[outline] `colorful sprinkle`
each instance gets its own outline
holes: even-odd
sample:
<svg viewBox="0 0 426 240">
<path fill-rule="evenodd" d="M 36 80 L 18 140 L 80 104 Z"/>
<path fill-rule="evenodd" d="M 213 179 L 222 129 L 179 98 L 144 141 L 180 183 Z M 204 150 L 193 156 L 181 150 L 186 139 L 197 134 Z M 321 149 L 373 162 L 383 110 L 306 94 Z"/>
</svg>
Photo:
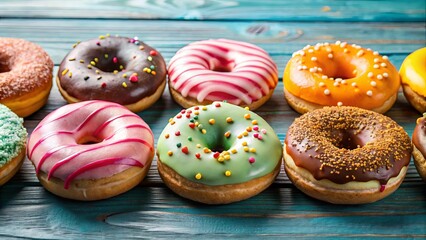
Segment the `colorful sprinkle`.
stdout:
<svg viewBox="0 0 426 240">
<path fill-rule="evenodd" d="M 63 75 L 61 76 L 63 76 L 68 73 L 69 69 L 64 69 L 61 74 Z"/>
<path fill-rule="evenodd" d="M 197 159 L 201 159 L 201 154 L 200 153 L 196 153 L 195 156 Z"/>
<path fill-rule="evenodd" d="M 233 123 L 233 119 L 231 117 L 227 117 L 226 120 L 227 123 Z"/>
<path fill-rule="evenodd" d="M 158 53 L 154 50 L 151 50 L 149 54 L 152 56 L 156 56 L 157 54 Z"/>
<path fill-rule="evenodd" d="M 134 74 L 130 76 L 129 81 L 133 83 L 139 82 L 138 81 L 138 76 L 135 74 Z"/>
<path fill-rule="evenodd" d="M 167 139 L 171 136 L 169 134 L 165 134 L 165 138 Z"/>
<path fill-rule="evenodd" d="M 123 82 L 122 85 L 124 88 L 127 88 L 127 83 L 125 82 Z"/>
<path fill-rule="evenodd" d="M 176 131 L 175 134 L 176 136 L 180 136 L 181 135 L 180 131 Z"/>
<path fill-rule="evenodd" d="M 252 164 L 255 162 L 255 158 L 253 157 L 249 157 L 249 163 Z"/>
<path fill-rule="evenodd" d="M 188 137 L 187 139 L 188 141 L 192 141 L 192 137 Z"/>
<path fill-rule="evenodd" d="M 147 57 L 148 61 L 152 61 L 153 60 L 152 56 L 149 56 Z"/>
<path fill-rule="evenodd" d="M 189 147 L 185 146 L 180 150 L 185 154 L 188 154 L 189 152 L 188 148 Z"/>
<path fill-rule="evenodd" d="M 231 132 L 227 131 L 227 133 L 226 131 L 224 135 L 227 139 L 228 138 L 231 136 Z"/>
<path fill-rule="evenodd" d="M 117 63 L 118 61 L 117 57 L 114 57 L 113 60 L 114 63 Z"/>
<path fill-rule="evenodd" d="M 253 125 L 257 125 L 258 123 L 258 121 L 257 120 L 253 120 L 252 123 Z"/>
<path fill-rule="evenodd" d="M 256 149 L 255 148 L 251 148 L 248 150 L 252 153 L 256 153 Z"/>
<path fill-rule="evenodd" d="M 251 118 L 250 113 L 249 115 L 248 113 L 244 115 L 244 118 L 248 120 Z"/>
<path fill-rule="evenodd" d="M 230 175 L 231 177 L 231 171 L 227 170 L 226 172 L 225 170 L 225 176 L 229 177 Z"/>
<path fill-rule="evenodd" d="M 86 82 L 90 77 L 89 76 L 85 76 L 84 79 Z"/>
<path fill-rule="evenodd" d="M 195 176 L 196 179 L 199 180 L 202 178 L 202 174 L 201 173 L 197 173 Z"/>
<path fill-rule="evenodd" d="M 220 155 L 220 153 L 219 152 L 215 152 L 213 155 L 213 157 L 217 159 Z"/>
<path fill-rule="evenodd" d="M 183 145 L 180 143 L 178 143 L 176 144 L 177 148 L 179 148 Z"/>
<path fill-rule="evenodd" d="M 173 152 L 172 151 L 168 151 L 168 156 L 172 156 L 173 154 Z"/>
<path fill-rule="evenodd" d="M 215 119 L 209 119 L 209 124 L 213 125 L 214 123 L 215 125 Z"/>
<path fill-rule="evenodd" d="M 107 85 L 104 81 L 101 85 L 102 88 L 106 88 Z"/>
</svg>

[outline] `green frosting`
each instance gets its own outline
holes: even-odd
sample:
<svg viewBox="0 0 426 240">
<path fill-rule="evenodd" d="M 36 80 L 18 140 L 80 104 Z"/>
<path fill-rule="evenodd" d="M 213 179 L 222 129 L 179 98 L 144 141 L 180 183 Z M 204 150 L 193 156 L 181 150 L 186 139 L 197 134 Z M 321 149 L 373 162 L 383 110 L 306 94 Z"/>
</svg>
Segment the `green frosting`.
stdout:
<svg viewBox="0 0 426 240">
<path fill-rule="evenodd" d="M 23 119 L 19 117 L 5 106 L 0 103 L 0 167 L 5 164 L 13 158 L 17 156 L 25 145 L 26 143 L 27 134 L 26 130 L 23 126 Z"/>
<path fill-rule="evenodd" d="M 176 171 L 180 175 L 192 181 L 209 185 L 218 185 L 242 183 L 271 173 L 280 161 L 282 157 L 282 145 L 275 133 L 268 123 L 255 113 L 240 107 L 223 102 L 215 102 L 210 105 L 193 107 L 182 111 L 169 121 L 158 140 L 157 151 L 160 161 Z"/>
</svg>

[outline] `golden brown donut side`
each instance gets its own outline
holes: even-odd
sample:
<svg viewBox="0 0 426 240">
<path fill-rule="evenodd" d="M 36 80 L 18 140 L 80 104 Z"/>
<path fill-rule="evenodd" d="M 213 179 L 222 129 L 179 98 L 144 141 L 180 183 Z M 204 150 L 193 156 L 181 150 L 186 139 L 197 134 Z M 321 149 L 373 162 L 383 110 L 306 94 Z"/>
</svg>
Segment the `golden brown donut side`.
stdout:
<svg viewBox="0 0 426 240">
<path fill-rule="evenodd" d="M 417 123 L 413 133 L 412 142 L 413 140 L 413 152 L 414 162 L 417 170 L 419 174 L 426 183 L 426 127 L 426 115 L 425 117 L 419 118 L 417 119 Z"/>
</svg>

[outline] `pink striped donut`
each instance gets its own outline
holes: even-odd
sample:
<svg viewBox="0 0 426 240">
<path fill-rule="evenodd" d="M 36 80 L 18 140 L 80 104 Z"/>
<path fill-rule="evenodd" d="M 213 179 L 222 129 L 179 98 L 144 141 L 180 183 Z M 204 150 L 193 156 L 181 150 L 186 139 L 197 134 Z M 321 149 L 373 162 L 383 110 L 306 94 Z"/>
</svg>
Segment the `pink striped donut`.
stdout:
<svg viewBox="0 0 426 240">
<path fill-rule="evenodd" d="M 252 110 L 258 108 L 270 98 L 278 82 L 278 73 L 276 65 L 266 51 L 252 44 L 232 40 L 222 39 L 193 42 L 179 50 L 171 60 L 168 68 L 170 92 L 177 103 L 186 108 L 197 105 L 203 105 L 210 104 L 214 101 L 221 101 L 225 100 L 230 103 L 242 106 L 249 106 Z"/>
<path fill-rule="evenodd" d="M 35 167 L 37 176 L 44 187 L 51 192 L 62 197 L 79 200 L 96 200 L 108 198 L 127 191 L 141 182 L 147 173 L 154 155 L 154 138 L 150 128 L 140 117 L 119 104 L 102 101 L 87 101 L 63 106 L 46 116 L 33 131 L 28 141 L 27 156 Z"/>
</svg>

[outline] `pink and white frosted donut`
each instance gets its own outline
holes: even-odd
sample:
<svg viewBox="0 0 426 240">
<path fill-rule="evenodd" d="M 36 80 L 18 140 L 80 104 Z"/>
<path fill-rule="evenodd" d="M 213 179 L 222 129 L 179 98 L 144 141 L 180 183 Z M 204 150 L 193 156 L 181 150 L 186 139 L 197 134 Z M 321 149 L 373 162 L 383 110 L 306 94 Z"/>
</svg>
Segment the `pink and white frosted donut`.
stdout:
<svg viewBox="0 0 426 240">
<path fill-rule="evenodd" d="M 28 141 L 27 156 L 35 167 L 37 176 L 44 187 L 51 192 L 62 197 L 79 200 L 96 200 L 108 198 L 124 192 L 132 188 L 141 182 L 149 170 L 154 154 L 154 139 L 151 129 L 140 117 L 119 104 L 102 101 L 87 101 L 66 105 L 47 115 L 33 131 Z"/>
<path fill-rule="evenodd" d="M 248 106 L 252 109 L 258 108 L 270 98 L 278 82 L 278 73 L 276 65 L 266 51 L 252 44 L 238 41 L 222 39 L 194 42 L 180 49 L 171 60 L 168 68 L 170 92 L 175 100 L 182 106 L 186 108 L 197 105 L 204 105 L 212 103 L 214 101 L 221 101 L 225 100 L 230 103 L 242 106 Z"/>
</svg>

